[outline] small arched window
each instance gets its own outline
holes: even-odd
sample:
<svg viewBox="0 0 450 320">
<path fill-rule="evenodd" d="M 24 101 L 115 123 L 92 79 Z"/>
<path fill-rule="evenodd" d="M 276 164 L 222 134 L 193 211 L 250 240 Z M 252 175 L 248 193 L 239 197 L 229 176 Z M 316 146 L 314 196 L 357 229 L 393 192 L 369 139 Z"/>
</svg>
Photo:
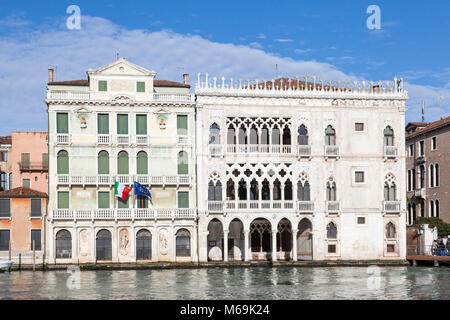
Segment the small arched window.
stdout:
<svg viewBox="0 0 450 320">
<path fill-rule="evenodd" d="M 254 124 L 250 130 L 250 144 L 255 145 L 257 145 L 259 143 L 258 130 Z"/>
<path fill-rule="evenodd" d="M 144 175 L 148 174 L 148 160 L 147 153 L 143 151 L 142 151 L 137 154 L 137 174 L 140 175 Z"/>
<path fill-rule="evenodd" d="M 209 144 L 220 144 L 220 130 L 219 126 L 215 123 L 213 123 L 210 128 Z"/>
<path fill-rule="evenodd" d="M 330 239 L 337 239 L 337 229 L 336 225 L 332 222 L 330 222 L 327 226 L 327 238 Z"/>
<path fill-rule="evenodd" d="M 284 200 L 293 200 L 293 192 L 292 187 L 292 183 L 289 179 L 285 182 L 284 189 Z"/>
<path fill-rule="evenodd" d="M 336 143 L 336 136 L 335 129 L 330 125 L 326 128 L 325 133 L 325 141 L 326 145 L 330 146 L 334 146 Z"/>
<path fill-rule="evenodd" d="M 179 257 L 191 257 L 190 233 L 188 230 L 184 229 L 180 229 L 176 234 L 176 256 Z"/>
<path fill-rule="evenodd" d="M 238 193 L 239 200 L 247 200 L 247 184 L 245 180 L 243 179 L 242 178 L 239 182 Z"/>
<path fill-rule="evenodd" d="M 231 126 L 228 128 L 227 137 L 227 144 L 235 145 L 236 143 L 236 137 L 235 128 Z"/>
<path fill-rule="evenodd" d="M 327 201 L 336 201 L 336 183 L 333 181 L 329 181 L 327 184 Z"/>
<path fill-rule="evenodd" d="M 280 130 L 276 125 L 272 130 L 272 145 L 280 145 Z"/>
<path fill-rule="evenodd" d="M 183 151 L 180 151 L 178 155 L 178 174 L 181 175 L 187 175 L 188 173 L 188 156 L 187 152 Z"/>
<path fill-rule="evenodd" d="M 434 208 L 435 210 L 434 201 L 432 200 L 430 200 L 430 208 L 429 206 L 430 212 L 430 217 L 434 217 Z"/>
<path fill-rule="evenodd" d="M 305 183 L 303 185 L 299 180 L 297 188 L 298 198 L 299 201 L 310 201 L 310 186 L 308 181 L 305 181 Z"/>
<path fill-rule="evenodd" d="M 384 197 L 385 201 L 396 201 L 396 186 L 394 182 L 392 182 L 390 186 L 388 183 L 389 182 L 385 182 L 384 191 Z"/>
<path fill-rule="evenodd" d="M 222 185 L 220 181 L 217 181 L 216 184 L 211 180 L 208 185 L 208 201 L 222 201 Z"/>
<path fill-rule="evenodd" d="M 118 174 L 121 175 L 125 175 L 129 174 L 129 157 L 127 152 L 125 151 L 121 151 L 118 155 Z"/>
<path fill-rule="evenodd" d="M 283 145 L 291 145 L 291 132 L 289 127 L 288 126 L 285 126 L 284 130 L 283 128 L 283 137 L 282 135 L 283 141 Z"/>
<path fill-rule="evenodd" d="M 301 125 L 298 130 L 298 144 L 301 145 L 308 145 L 308 132 L 305 126 L 303 125 Z"/>
<path fill-rule="evenodd" d="M 100 151 L 98 155 L 98 174 L 109 174 L 109 155 L 107 151 Z"/>
<path fill-rule="evenodd" d="M 434 173 L 434 165 L 432 164 L 431 163 L 429 168 L 430 172 L 429 185 L 431 187 L 434 187 L 435 180 Z"/>
<path fill-rule="evenodd" d="M 227 200 L 235 200 L 235 184 L 233 180 L 231 179 L 230 178 L 227 182 L 226 194 Z"/>
<path fill-rule="evenodd" d="M 434 186 L 439 187 L 440 180 L 439 173 L 439 164 L 436 163 L 435 166 L 435 181 Z"/>
<path fill-rule="evenodd" d="M 439 200 L 436 200 L 435 203 L 435 216 L 438 218 L 440 218 L 440 204 Z"/>
<path fill-rule="evenodd" d="M 393 129 L 389 126 L 387 126 L 384 130 L 384 145 L 387 146 L 393 146 L 394 142 L 394 133 Z"/>
<path fill-rule="evenodd" d="M 56 237 L 55 245 L 56 249 L 56 259 L 70 259 L 72 256 L 72 240 L 70 232 L 67 230 L 61 230 L 57 232 Z"/>
<path fill-rule="evenodd" d="M 69 161 L 68 152 L 64 150 L 61 151 L 57 153 L 57 173 L 60 174 L 69 174 Z"/>
<path fill-rule="evenodd" d="M 394 224 L 391 222 L 389 222 L 386 226 L 386 238 L 388 239 L 392 239 L 396 238 L 396 230 Z"/>
<path fill-rule="evenodd" d="M 248 144 L 247 137 L 247 130 L 243 124 L 239 129 L 239 143 L 240 145 L 244 145 Z"/>
</svg>

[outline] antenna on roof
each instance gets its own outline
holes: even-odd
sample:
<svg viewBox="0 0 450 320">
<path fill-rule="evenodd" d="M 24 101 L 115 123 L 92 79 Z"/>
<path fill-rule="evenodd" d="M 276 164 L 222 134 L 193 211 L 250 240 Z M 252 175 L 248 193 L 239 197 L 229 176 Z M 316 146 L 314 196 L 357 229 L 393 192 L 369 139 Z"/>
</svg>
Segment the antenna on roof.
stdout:
<svg viewBox="0 0 450 320">
<path fill-rule="evenodd" d="M 425 122 L 425 104 L 423 99 L 422 102 L 422 122 Z"/>
<path fill-rule="evenodd" d="M 276 74 L 275 79 L 279 78 L 278 77 L 278 64 L 275 65 L 275 70 Z"/>
<path fill-rule="evenodd" d="M 119 52 L 116 52 L 116 60 L 119 60 Z"/>
</svg>

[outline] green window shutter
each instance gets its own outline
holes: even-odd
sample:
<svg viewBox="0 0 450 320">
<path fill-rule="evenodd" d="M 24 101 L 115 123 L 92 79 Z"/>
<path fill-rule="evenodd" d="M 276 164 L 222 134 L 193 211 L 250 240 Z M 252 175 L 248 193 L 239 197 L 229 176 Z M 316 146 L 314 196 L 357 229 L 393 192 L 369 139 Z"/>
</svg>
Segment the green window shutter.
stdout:
<svg viewBox="0 0 450 320">
<path fill-rule="evenodd" d="M 188 174 L 188 157 L 186 152 L 180 152 L 178 155 L 178 174 L 180 175 L 184 175 Z"/>
<path fill-rule="evenodd" d="M 136 115 L 136 134 L 139 135 L 146 135 L 147 133 L 147 116 L 145 115 Z"/>
<path fill-rule="evenodd" d="M 68 114 L 66 113 L 57 113 L 57 133 L 60 134 L 68 134 Z"/>
<path fill-rule="evenodd" d="M 141 175 L 144 174 L 148 174 L 148 158 L 146 153 L 144 152 L 139 152 L 137 156 L 137 174 Z"/>
<path fill-rule="evenodd" d="M 145 92 L 145 82 L 137 82 L 137 92 Z"/>
<path fill-rule="evenodd" d="M 28 153 L 22 153 L 21 156 L 21 162 L 22 168 L 27 169 L 31 168 L 30 167 L 30 154 Z"/>
<path fill-rule="evenodd" d="M 147 196 L 139 195 L 137 197 L 137 208 L 147 208 L 149 207 L 148 204 L 149 203 L 148 198 Z"/>
<path fill-rule="evenodd" d="M 117 116 L 117 134 L 122 134 L 127 135 L 128 133 L 128 115 L 120 114 L 118 115 Z"/>
<path fill-rule="evenodd" d="M 31 180 L 29 179 L 23 179 L 22 182 L 22 186 L 26 188 L 31 188 Z"/>
<path fill-rule="evenodd" d="M 31 217 L 41 217 L 42 213 L 41 206 L 41 199 L 31 199 Z"/>
<path fill-rule="evenodd" d="M 59 209 L 68 209 L 69 207 L 69 192 L 58 192 L 58 201 L 57 205 Z"/>
<path fill-rule="evenodd" d="M 59 152 L 57 158 L 57 173 L 60 174 L 69 174 L 69 160 L 67 152 L 63 151 L 61 152 Z"/>
<path fill-rule="evenodd" d="M 98 192 L 98 208 L 101 209 L 106 209 L 110 208 L 110 193 L 108 192 Z"/>
<path fill-rule="evenodd" d="M 124 209 L 129 208 L 129 198 L 128 196 L 126 200 L 124 200 L 120 198 L 118 198 L 118 208 L 120 209 Z"/>
<path fill-rule="evenodd" d="M 98 83 L 98 90 L 101 91 L 105 91 L 103 92 L 107 91 L 107 81 L 103 80 L 99 80 Z"/>
<path fill-rule="evenodd" d="M 189 192 L 178 192 L 178 208 L 189 208 Z"/>
<path fill-rule="evenodd" d="M 33 250 L 33 240 L 34 242 L 34 248 L 36 251 L 40 251 L 41 249 L 41 230 L 31 230 L 31 249 L 29 250 Z"/>
<path fill-rule="evenodd" d="M 109 115 L 107 114 L 98 114 L 97 119 L 98 117 L 98 134 L 109 134 Z"/>
<path fill-rule="evenodd" d="M 49 157 L 48 153 L 43 153 L 42 156 L 42 165 L 43 169 L 48 170 L 49 162 Z"/>
<path fill-rule="evenodd" d="M 188 131 L 188 126 L 187 115 L 178 115 L 177 118 L 177 134 L 180 135 L 187 135 Z"/>
<path fill-rule="evenodd" d="M 129 161 L 128 154 L 125 152 L 120 152 L 118 156 L 118 174 L 120 175 L 129 174 Z"/>
<path fill-rule="evenodd" d="M 98 174 L 109 174 L 109 156 L 107 152 L 105 151 L 101 151 L 98 156 Z"/>
</svg>

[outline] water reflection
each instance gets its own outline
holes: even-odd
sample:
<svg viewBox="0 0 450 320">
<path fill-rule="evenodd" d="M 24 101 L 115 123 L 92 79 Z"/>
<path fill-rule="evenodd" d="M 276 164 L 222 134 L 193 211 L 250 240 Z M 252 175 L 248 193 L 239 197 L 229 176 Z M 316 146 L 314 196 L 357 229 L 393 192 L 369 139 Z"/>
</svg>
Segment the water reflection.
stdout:
<svg viewBox="0 0 450 320">
<path fill-rule="evenodd" d="M 379 268 L 379 274 L 368 273 L 366 267 L 293 268 L 285 267 L 275 268 L 253 267 L 251 268 L 224 268 L 122 271 L 84 271 L 80 273 L 80 290 L 74 290 L 67 287 L 67 280 L 71 274 L 64 271 L 34 272 L 26 271 L 0 274 L 0 299 L 171 299 L 249 299 L 253 300 L 276 299 L 292 300 L 303 299 L 450 299 L 450 273 L 448 268 L 398 267 L 389 267 Z M 371 276 L 379 276 L 378 287 L 369 281 Z"/>
</svg>

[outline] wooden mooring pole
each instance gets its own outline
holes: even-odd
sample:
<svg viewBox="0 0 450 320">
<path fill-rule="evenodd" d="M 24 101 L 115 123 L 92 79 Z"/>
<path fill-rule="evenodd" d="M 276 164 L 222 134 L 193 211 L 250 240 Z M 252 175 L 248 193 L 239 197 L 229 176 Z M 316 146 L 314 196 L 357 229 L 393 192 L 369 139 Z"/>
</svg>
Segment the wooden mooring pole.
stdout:
<svg viewBox="0 0 450 320">
<path fill-rule="evenodd" d="M 8 255 L 9 260 L 10 262 L 12 257 L 11 246 L 11 240 L 9 240 L 9 257 Z"/>
<path fill-rule="evenodd" d="M 35 240 L 33 240 L 33 271 L 35 271 Z"/>
</svg>

